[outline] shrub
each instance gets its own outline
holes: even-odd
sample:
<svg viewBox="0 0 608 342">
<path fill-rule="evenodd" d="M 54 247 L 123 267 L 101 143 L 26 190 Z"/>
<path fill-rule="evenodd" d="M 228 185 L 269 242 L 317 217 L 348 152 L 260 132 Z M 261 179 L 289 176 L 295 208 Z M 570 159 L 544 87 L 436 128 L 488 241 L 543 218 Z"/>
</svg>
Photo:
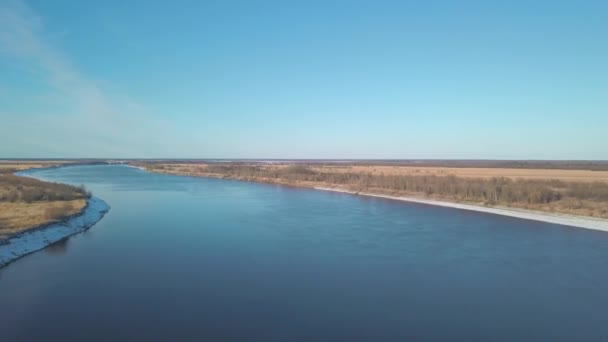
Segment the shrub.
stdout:
<svg viewBox="0 0 608 342">
<path fill-rule="evenodd" d="M 585 200 L 608 201 L 608 184 L 600 183 L 565 182 L 557 180 L 514 180 L 502 177 L 490 178 L 467 178 L 450 175 L 446 176 L 421 174 L 403 175 L 366 174 L 353 172 L 346 172 L 342 173 L 329 171 L 317 172 L 305 165 L 295 164 L 282 168 L 278 168 L 270 166 L 231 164 L 207 164 L 206 172 L 232 178 L 272 178 L 290 182 L 295 181 L 312 181 L 338 185 L 349 186 L 360 191 L 369 190 L 399 191 L 453 199 L 494 204 L 548 204 L 570 198 Z"/>
<path fill-rule="evenodd" d="M 79 199 L 88 198 L 92 195 L 84 186 L 76 187 L 70 185 L 47 182 L 45 182 L 31 178 L 15 176 L 15 175 L 2 174 L 0 177 L 0 201 L 5 202 L 13 202 L 22 201 L 30 203 L 38 201 L 65 201 Z"/>
</svg>

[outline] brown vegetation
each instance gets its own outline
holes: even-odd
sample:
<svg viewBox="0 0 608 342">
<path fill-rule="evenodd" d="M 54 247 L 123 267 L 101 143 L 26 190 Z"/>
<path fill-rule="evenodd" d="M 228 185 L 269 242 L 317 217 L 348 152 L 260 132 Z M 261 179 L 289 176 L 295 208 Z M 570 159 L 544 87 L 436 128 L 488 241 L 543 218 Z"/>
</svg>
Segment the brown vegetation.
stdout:
<svg viewBox="0 0 608 342">
<path fill-rule="evenodd" d="M 0 174 L 0 202 L 23 202 L 30 203 L 40 201 L 66 201 L 91 197 L 83 186 L 77 187 L 64 184 L 45 182 L 32 178 L 16 176 L 11 174 Z"/>
<path fill-rule="evenodd" d="M 469 167 L 465 168 L 451 167 L 427 167 L 399 166 L 373 165 L 311 165 L 310 167 L 319 172 L 327 172 L 325 171 L 348 173 L 367 173 L 375 175 L 422 175 L 451 176 L 470 178 L 483 178 L 487 179 L 494 178 L 525 179 L 537 179 L 542 180 L 553 179 L 565 181 L 586 182 L 592 182 L 597 181 L 604 182 L 608 182 L 608 171 L 578 170 L 544 169 L 518 168 L 520 169 L 500 168 L 481 168 Z"/>
<path fill-rule="evenodd" d="M 26 169 L 30 166 L 35 167 L 52 166 L 48 164 L 39 164 L 30 163 L 26 164 L 16 164 L 9 167 L 5 164 L 0 164 L 0 241 L 14 234 L 43 225 L 59 221 L 81 212 L 86 205 L 86 201 L 91 195 L 83 186 L 77 187 L 70 185 L 46 182 L 31 178 L 12 175 L 13 171 Z"/>
<path fill-rule="evenodd" d="M 421 197 L 492 206 L 503 206 L 598 217 L 608 218 L 608 176 L 599 171 L 560 170 L 528 170 L 459 168 L 419 168 L 388 166 L 329 165 L 307 164 L 229 163 L 189 164 L 171 164 L 149 163 L 141 165 L 152 171 L 175 174 L 248 180 L 307 187 L 337 187 L 342 189 L 383 194 Z M 593 174 L 599 172 L 599 177 L 585 178 L 585 171 Z M 573 178 L 573 173 L 577 173 L 577 178 Z M 485 176 L 473 176 L 485 173 Z M 542 178 L 543 173 L 549 175 Z"/>
<path fill-rule="evenodd" d="M 29 169 L 54 167 L 57 166 L 71 163 L 72 162 L 60 161 L 12 161 L 0 160 L 0 173 L 12 173 L 18 171 Z"/>
<path fill-rule="evenodd" d="M 86 205 L 86 201 L 82 199 L 67 201 L 41 202 L 28 203 L 22 202 L 10 203 L 12 202 L 0 202 L 0 241 L 3 239 L 30 229 L 60 221 L 66 218 L 80 213 Z"/>
<path fill-rule="evenodd" d="M 608 171 L 608 161 L 563 160 L 367 160 L 355 160 L 347 164 L 362 166 L 394 166 L 417 167 L 448 168 L 456 168 L 460 169 L 471 168 L 490 169 L 494 168 L 511 170 L 518 169 L 543 170 L 579 170 L 602 171 Z"/>
</svg>

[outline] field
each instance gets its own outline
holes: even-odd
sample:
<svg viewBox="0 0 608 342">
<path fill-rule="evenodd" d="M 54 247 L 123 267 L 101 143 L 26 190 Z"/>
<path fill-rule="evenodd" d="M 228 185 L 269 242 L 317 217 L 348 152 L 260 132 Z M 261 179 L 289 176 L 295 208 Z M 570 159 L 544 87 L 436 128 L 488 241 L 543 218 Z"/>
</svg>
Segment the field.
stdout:
<svg viewBox="0 0 608 342">
<path fill-rule="evenodd" d="M 67 164 L 69 162 L 63 161 L 4 161 L 0 161 L 0 173 L 6 173 L 19 171 L 28 169 L 39 168 L 43 168 L 50 167 Z"/>
<path fill-rule="evenodd" d="M 576 170 L 548 169 L 524 169 L 502 168 L 485 168 L 469 167 L 465 168 L 447 167 L 429 167 L 366 165 L 342 166 L 325 166 L 310 166 L 313 170 L 321 172 L 360 173 L 376 175 L 407 175 L 414 176 L 419 175 L 452 176 L 468 178 L 482 178 L 487 179 L 501 177 L 512 179 L 544 180 L 549 179 L 564 181 L 589 182 L 608 182 L 608 171 Z"/>
<path fill-rule="evenodd" d="M 59 162 L 24 162 L 22 163 L 0 163 L 0 241 L 15 234 L 44 225 L 59 221 L 81 212 L 86 205 L 86 199 L 91 195 L 82 187 L 77 187 L 61 184 L 46 182 L 30 178 L 16 176 L 11 174 L 17 170 L 46 167 L 57 166 Z"/>
<path fill-rule="evenodd" d="M 608 171 L 604 169 L 604 164 L 599 168 L 576 170 L 572 164 L 567 164 L 565 170 L 553 164 L 548 168 L 540 169 L 529 167 L 510 168 L 498 167 L 480 167 L 476 165 L 440 166 L 413 166 L 377 164 L 310 162 L 222 162 L 218 163 L 194 162 L 183 163 L 163 162 L 138 162 L 133 164 L 155 172 L 183 175 L 236 179 L 304 187 L 330 187 L 353 191 L 431 199 L 496 207 L 518 208 L 591 217 L 608 218 Z"/>
<path fill-rule="evenodd" d="M 40 202 L 27 203 L 21 202 L 0 202 L 0 240 L 14 234 L 19 233 L 32 228 L 59 221 L 69 216 L 79 213 L 86 205 L 86 202 L 83 198 L 78 200 L 62 201 Z"/>
</svg>

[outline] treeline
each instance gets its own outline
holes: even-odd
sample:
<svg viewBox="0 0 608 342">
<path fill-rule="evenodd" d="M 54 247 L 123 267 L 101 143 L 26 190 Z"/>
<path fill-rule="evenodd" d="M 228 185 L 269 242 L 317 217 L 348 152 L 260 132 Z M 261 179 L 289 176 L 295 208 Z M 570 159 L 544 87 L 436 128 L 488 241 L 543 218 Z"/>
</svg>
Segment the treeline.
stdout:
<svg viewBox="0 0 608 342">
<path fill-rule="evenodd" d="M 66 201 L 78 199 L 90 198 L 91 194 L 84 186 L 77 187 L 65 184 L 46 182 L 31 178 L 25 177 L 21 177 L 6 173 L 0 175 L 0 202 L 25 202 L 29 203 L 41 201 Z"/>
<path fill-rule="evenodd" d="M 579 161 L 557 160 L 553 161 L 539 160 L 384 160 L 382 161 L 354 161 L 346 164 L 357 165 L 368 165 L 401 166 L 424 167 L 445 167 L 468 168 L 497 168 L 520 169 L 545 169 L 568 170 L 608 171 L 608 161 Z"/>
<path fill-rule="evenodd" d="M 299 160 L 291 161 L 291 163 L 303 165 L 326 166 L 351 166 L 355 165 L 368 166 L 400 166 L 423 167 L 445 167 L 468 168 L 498 168 L 521 169 L 544 169 L 577 170 L 608 171 L 608 161 L 604 160 L 591 161 L 579 160 L 427 160 L 326 160 L 321 159 L 317 160 Z M 148 165 L 179 164 L 199 165 L 204 164 L 229 164 L 226 162 L 195 160 L 159 160 L 155 161 L 133 161 L 132 164 Z M 268 165 L 268 161 L 260 160 L 233 160 L 230 164 L 243 166 L 258 165 Z M 277 160 L 277 162 L 287 162 L 285 161 Z"/>
<path fill-rule="evenodd" d="M 208 164 L 204 166 L 194 166 L 184 170 L 177 170 L 183 173 L 188 171 L 195 174 L 206 173 L 220 175 L 227 178 L 276 180 L 286 182 L 312 182 L 333 185 L 345 186 L 358 191 L 369 191 L 380 190 L 384 192 L 418 193 L 430 196 L 446 198 L 470 202 L 483 202 L 487 204 L 503 204 L 508 205 L 517 203 L 538 204 L 547 204 L 566 199 L 586 200 L 606 203 L 608 208 L 608 184 L 601 182 L 568 182 L 557 180 L 533 180 L 501 178 L 468 178 L 452 176 L 422 175 L 376 175 L 361 173 L 347 172 L 343 173 L 337 172 L 316 171 L 304 165 L 297 164 L 285 167 L 225 164 Z"/>
</svg>

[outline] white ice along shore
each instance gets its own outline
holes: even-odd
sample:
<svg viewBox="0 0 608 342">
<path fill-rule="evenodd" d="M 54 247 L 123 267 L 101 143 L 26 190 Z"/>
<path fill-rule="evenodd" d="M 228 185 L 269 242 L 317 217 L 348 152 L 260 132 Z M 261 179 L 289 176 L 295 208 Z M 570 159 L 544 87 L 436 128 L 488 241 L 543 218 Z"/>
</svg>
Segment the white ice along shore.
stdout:
<svg viewBox="0 0 608 342">
<path fill-rule="evenodd" d="M 87 206 L 81 214 L 72 217 L 63 222 L 52 224 L 42 228 L 30 230 L 8 239 L 8 243 L 0 245 L 0 267 L 4 266 L 18 258 L 42 249 L 49 245 L 55 243 L 72 235 L 85 231 L 102 219 L 105 214 L 109 211 L 110 207 L 106 202 L 96 197 L 91 197 L 88 201 Z"/>
<path fill-rule="evenodd" d="M 106 213 L 110 210 L 110 206 L 101 199 L 93 196 L 87 200 L 87 204 L 82 213 L 71 217 L 66 220 L 38 228 L 33 229 L 14 236 L 5 241 L 0 242 L 0 268 L 17 259 L 26 255 L 42 249 L 52 244 L 62 240 L 72 235 L 83 232 L 91 227 L 101 220 Z M 49 181 L 43 178 L 35 176 L 34 173 L 42 169 L 32 169 L 15 173 L 16 175 L 34 178 L 45 181 Z"/>
<path fill-rule="evenodd" d="M 522 209 L 489 207 L 474 205 L 449 202 L 435 200 L 396 196 L 384 195 L 362 192 L 358 192 L 341 189 L 333 188 L 315 187 L 315 189 L 320 190 L 382 198 L 418 203 L 445 207 L 482 212 L 525 219 L 588 229 L 604 231 L 608 231 L 608 220 L 603 219 L 562 214 L 556 214 Z"/>
</svg>

